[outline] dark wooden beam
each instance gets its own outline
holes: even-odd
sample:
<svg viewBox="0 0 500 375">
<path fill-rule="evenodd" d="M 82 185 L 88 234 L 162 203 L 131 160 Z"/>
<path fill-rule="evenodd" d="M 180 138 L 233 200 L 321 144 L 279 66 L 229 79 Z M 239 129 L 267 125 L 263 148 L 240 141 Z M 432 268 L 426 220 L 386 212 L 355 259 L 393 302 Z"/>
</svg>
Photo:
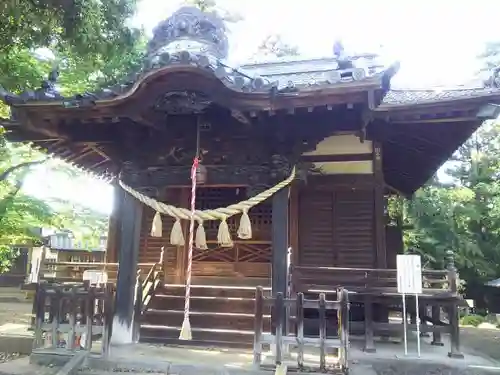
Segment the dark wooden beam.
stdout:
<svg viewBox="0 0 500 375">
<path fill-rule="evenodd" d="M 460 117 L 456 118 L 445 118 L 423 119 L 416 119 L 412 120 L 408 119 L 409 120 L 401 119 L 394 119 L 388 120 L 393 124 L 424 124 L 451 123 L 466 122 L 477 121 L 477 117 Z"/>
<path fill-rule="evenodd" d="M 307 162 L 335 162 L 358 161 L 365 161 L 374 159 L 372 153 L 366 153 L 362 154 L 351 154 L 329 155 L 305 155 L 301 156 L 301 160 Z"/>
<path fill-rule="evenodd" d="M 134 302 L 137 266 L 139 253 L 140 233 L 142 217 L 142 205 L 134 198 L 120 188 L 116 186 L 115 197 L 115 209 L 119 210 L 120 224 L 118 229 L 120 232 L 117 239 L 119 270 L 118 269 L 115 313 L 113 324 L 113 332 L 112 341 L 118 344 L 133 343 Z"/>
<path fill-rule="evenodd" d="M 249 186 L 252 194 L 263 190 L 288 177 L 288 173 L 277 171 L 268 166 L 254 165 L 204 165 L 207 171 L 206 186 Z M 190 186 L 190 166 L 169 166 L 165 167 L 151 167 L 147 169 L 131 168 L 122 170 L 122 180 L 127 184 L 135 188 L 144 187 L 159 187 L 163 188 L 169 186 Z"/>
</svg>

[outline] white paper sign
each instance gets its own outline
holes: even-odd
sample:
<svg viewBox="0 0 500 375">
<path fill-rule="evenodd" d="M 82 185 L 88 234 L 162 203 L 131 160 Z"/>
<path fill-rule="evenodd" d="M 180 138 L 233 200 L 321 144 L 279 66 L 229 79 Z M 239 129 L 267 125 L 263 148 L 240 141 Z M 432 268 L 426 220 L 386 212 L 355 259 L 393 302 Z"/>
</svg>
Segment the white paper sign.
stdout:
<svg viewBox="0 0 500 375">
<path fill-rule="evenodd" d="M 86 282 L 88 280 L 91 285 L 95 285 L 106 284 L 108 279 L 107 274 L 106 272 L 97 270 L 88 270 L 84 271 L 82 279 Z"/>
<path fill-rule="evenodd" d="M 398 293 L 405 294 L 422 294 L 422 280 L 421 259 L 420 255 L 397 255 L 397 281 Z"/>
</svg>

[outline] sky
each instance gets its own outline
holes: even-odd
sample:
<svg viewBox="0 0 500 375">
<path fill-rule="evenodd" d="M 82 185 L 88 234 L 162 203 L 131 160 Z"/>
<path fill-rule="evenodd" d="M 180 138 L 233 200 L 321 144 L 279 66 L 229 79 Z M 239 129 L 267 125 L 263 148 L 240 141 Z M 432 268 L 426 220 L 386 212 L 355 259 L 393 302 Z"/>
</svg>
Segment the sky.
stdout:
<svg viewBox="0 0 500 375">
<path fill-rule="evenodd" d="M 260 42 L 269 34 L 280 34 L 285 42 L 298 46 L 303 58 L 331 57 L 334 40 L 341 39 L 348 53 L 377 52 L 388 61 L 400 61 L 401 69 L 392 82 L 395 88 L 414 88 L 453 87 L 471 83 L 480 65 L 476 57 L 488 41 L 500 41 L 500 28 L 496 27 L 500 6 L 499 0 L 438 0 L 379 0 L 375 1 L 363 0 L 340 1 L 336 0 L 217 0 L 218 6 L 227 12 L 240 14 L 244 20 L 230 26 L 229 40 L 230 48 L 229 65 L 236 67 L 251 58 Z M 25 191 L 40 198 L 57 196 L 75 201 L 108 214 L 112 207 L 112 188 L 102 181 L 86 178 L 70 180 L 65 176 L 48 173 L 46 168 L 41 166 L 29 176 L 25 183 Z M 178 8 L 183 1 L 171 0 L 140 0 L 137 15 L 131 20 L 132 26 L 143 27 L 150 36 L 154 27 Z"/>
</svg>

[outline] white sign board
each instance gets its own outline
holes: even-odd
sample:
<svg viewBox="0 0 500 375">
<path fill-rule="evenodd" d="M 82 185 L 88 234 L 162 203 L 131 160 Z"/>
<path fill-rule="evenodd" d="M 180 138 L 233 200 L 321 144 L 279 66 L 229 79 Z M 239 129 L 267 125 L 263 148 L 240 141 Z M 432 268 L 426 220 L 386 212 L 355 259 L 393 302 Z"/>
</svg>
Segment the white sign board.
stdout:
<svg viewBox="0 0 500 375">
<path fill-rule="evenodd" d="M 106 284 L 108 280 L 107 273 L 103 271 L 95 270 L 87 270 L 83 272 L 83 277 L 82 277 L 84 281 L 89 281 L 90 285 L 95 285 Z"/>
<path fill-rule="evenodd" d="M 421 259 L 420 255 L 397 255 L 397 281 L 398 293 L 405 294 L 422 294 L 422 280 Z"/>
</svg>

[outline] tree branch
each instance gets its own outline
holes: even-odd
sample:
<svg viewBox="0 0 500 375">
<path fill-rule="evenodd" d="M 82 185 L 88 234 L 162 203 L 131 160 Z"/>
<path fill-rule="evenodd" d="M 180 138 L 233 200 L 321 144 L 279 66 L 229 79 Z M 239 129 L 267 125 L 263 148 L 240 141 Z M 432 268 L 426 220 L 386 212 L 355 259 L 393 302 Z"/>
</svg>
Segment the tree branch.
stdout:
<svg viewBox="0 0 500 375">
<path fill-rule="evenodd" d="M 5 180 L 14 172 L 18 170 L 26 167 L 30 167 L 36 165 L 42 164 L 48 160 L 49 159 L 42 159 L 44 160 L 26 162 L 15 165 L 8 168 L 2 173 L 0 175 L 0 182 Z"/>
<path fill-rule="evenodd" d="M 22 182 L 20 181 L 16 181 L 16 184 L 14 189 L 4 198 L 0 201 L 0 222 L 2 222 L 6 214 L 9 207 L 12 203 L 19 192 L 22 186 Z"/>
</svg>

